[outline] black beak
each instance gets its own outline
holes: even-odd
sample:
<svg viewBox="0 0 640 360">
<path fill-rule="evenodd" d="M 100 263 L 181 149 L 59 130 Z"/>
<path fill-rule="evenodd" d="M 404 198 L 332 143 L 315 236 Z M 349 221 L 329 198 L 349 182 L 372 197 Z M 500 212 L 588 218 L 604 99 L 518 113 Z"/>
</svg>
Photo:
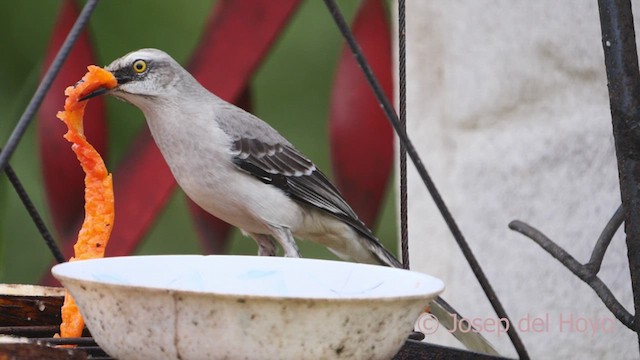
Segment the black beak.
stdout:
<svg viewBox="0 0 640 360">
<path fill-rule="evenodd" d="M 110 90 L 106 88 L 98 88 L 92 92 L 80 98 L 79 97 L 79 101 L 84 101 L 101 95 Z"/>
<path fill-rule="evenodd" d="M 131 74 L 131 71 L 128 67 L 123 69 L 119 69 L 112 72 L 116 78 L 117 82 L 116 88 L 121 85 L 125 84 L 135 79 L 135 75 Z M 104 94 L 114 89 L 109 89 L 101 87 L 86 95 L 80 98 L 79 97 L 79 101 L 84 101 Z M 77 86 L 82 80 L 76 84 Z"/>
</svg>

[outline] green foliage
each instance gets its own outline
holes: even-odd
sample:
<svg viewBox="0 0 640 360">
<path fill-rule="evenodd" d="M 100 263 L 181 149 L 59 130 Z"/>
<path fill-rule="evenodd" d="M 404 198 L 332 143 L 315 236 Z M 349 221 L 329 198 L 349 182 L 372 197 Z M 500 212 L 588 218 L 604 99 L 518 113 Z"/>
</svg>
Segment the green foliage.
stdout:
<svg viewBox="0 0 640 360">
<path fill-rule="evenodd" d="M 255 113 L 280 131 L 330 175 L 330 169 L 326 119 L 328 115 L 329 99 L 335 68 L 343 41 L 322 1 L 310 0 L 302 4 L 254 79 L 252 89 Z M 99 3 L 89 25 L 99 65 L 104 65 L 127 52 L 144 47 L 157 47 L 170 53 L 180 62 L 185 63 L 197 45 L 206 18 L 214 2 L 210 0 L 196 0 L 168 2 L 152 0 L 111 0 Z M 5 4 L 0 14 L 0 31 L 3 49 L 0 53 L 0 113 L 4 115 L 0 125 L 0 144 L 4 144 L 23 110 L 36 88 L 48 40 L 61 2 L 47 1 L 32 2 L 15 1 Z M 0 176 L 0 282 L 36 283 L 51 264 L 52 257 L 5 176 Z M 145 254 L 176 253 L 196 253 L 201 251 L 181 192 L 178 189 L 138 252 Z M 111 99 L 107 102 L 109 121 L 109 168 L 113 170 L 119 161 L 125 157 L 136 134 L 145 123 L 142 115 L 135 107 Z M 45 202 L 34 128 L 32 124 L 10 162 L 40 211 L 48 222 L 48 208 Z M 389 249 L 396 250 L 396 238 L 393 191 L 390 191 L 378 234 Z M 255 254 L 257 250 L 252 240 L 242 237 L 236 230 L 228 252 L 238 254 Z M 302 255 L 310 257 L 333 257 L 319 246 L 305 242 L 301 244 Z M 341 7 L 348 19 L 355 14 L 359 1 L 341 1 Z"/>
</svg>

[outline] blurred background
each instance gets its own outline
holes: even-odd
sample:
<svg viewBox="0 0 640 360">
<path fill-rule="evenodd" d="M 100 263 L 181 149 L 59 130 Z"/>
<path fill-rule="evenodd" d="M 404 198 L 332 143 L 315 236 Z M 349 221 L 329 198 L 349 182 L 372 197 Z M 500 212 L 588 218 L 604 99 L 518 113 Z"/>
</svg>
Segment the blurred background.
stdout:
<svg viewBox="0 0 640 360">
<path fill-rule="evenodd" d="M 343 41 L 322 1 L 302 1 L 251 82 L 253 112 L 276 128 L 322 169 L 331 178 L 332 174 L 329 156 L 328 119 L 331 90 Z M 185 66 L 196 47 L 215 1 L 209 0 L 192 0 L 184 2 L 173 2 L 112 0 L 99 3 L 87 27 L 98 65 L 103 66 L 128 52 L 139 48 L 153 47 L 165 50 Z M 42 75 L 46 51 L 62 1 L 28 2 L 8 2 L 0 13 L 0 77 L 0 144 L 4 144 L 33 94 Z M 0 178 L 0 283 L 36 283 L 52 264 L 53 258 L 4 174 Z M 137 250 L 138 254 L 185 254 L 202 253 L 183 193 L 178 188 Z M 108 125 L 108 153 L 103 155 L 111 172 L 127 156 L 135 136 L 142 127 L 146 126 L 142 113 L 131 105 L 109 98 L 106 102 Z M 19 145 L 10 162 L 55 236 L 45 196 L 34 121 Z M 396 253 L 396 228 L 394 191 L 387 191 L 376 232 L 386 247 Z M 233 254 L 254 254 L 258 251 L 252 240 L 244 237 L 235 228 L 227 252 Z M 301 253 L 306 257 L 335 258 L 327 250 L 307 242 L 300 242 Z M 339 5 L 349 21 L 353 18 L 361 1 L 340 1 Z M 118 201 L 116 197 L 116 227 L 118 220 Z"/>
</svg>

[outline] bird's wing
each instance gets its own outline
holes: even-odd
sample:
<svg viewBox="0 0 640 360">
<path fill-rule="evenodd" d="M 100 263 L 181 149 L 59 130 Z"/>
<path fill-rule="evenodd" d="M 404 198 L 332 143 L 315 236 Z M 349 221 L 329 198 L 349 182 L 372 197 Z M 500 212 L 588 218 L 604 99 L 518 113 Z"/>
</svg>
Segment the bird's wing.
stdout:
<svg viewBox="0 0 640 360">
<path fill-rule="evenodd" d="M 289 143 L 278 142 L 270 143 L 254 138 L 244 137 L 239 137 L 233 142 L 232 149 L 234 157 L 233 162 L 241 169 L 265 183 L 278 187 L 293 199 L 321 210 L 343 221 L 351 226 L 368 240 L 365 244 L 380 260 L 381 264 L 394 267 L 402 267 L 401 263 L 389 252 L 383 246 L 367 226 L 361 222 L 355 213 L 342 197 L 339 192 L 316 166 Z"/>
<path fill-rule="evenodd" d="M 373 237 L 370 230 L 360 221 L 355 213 L 321 171 L 274 129 L 267 124 L 250 113 L 218 99 L 217 109 L 218 115 L 218 124 L 225 133 L 230 137 L 233 160 L 236 166 L 263 182 L 277 187 L 284 191 L 287 195 L 296 200 L 319 209 L 343 220 L 368 237 Z"/>
<path fill-rule="evenodd" d="M 242 137 L 233 142 L 233 162 L 241 169 L 265 183 L 278 187 L 294 199 L 319 209 L 345 221 L 359 232 L 368 237 L 373 237 L 371 231 L 360 221 L 355 213 L 342 197 L 337 189 L 330 183 L 326 177 L 314 164 L 291 145 L 283 143 L 277 143 L 269 144 L 258 139 Z"/>
<path fill-rule="evenodd" d="M 233 143 L 234 157 L 233 161 L 239 167 L 263 182 L 280 188 L 291 197 L 340 217 L 358 218 L 357 216 L 340 195 L 338 191 L 316 167 L 311 161 L 290 145 L 281 143 L 269 144 L 254 138 L 240 138 Z"/>
</svg>

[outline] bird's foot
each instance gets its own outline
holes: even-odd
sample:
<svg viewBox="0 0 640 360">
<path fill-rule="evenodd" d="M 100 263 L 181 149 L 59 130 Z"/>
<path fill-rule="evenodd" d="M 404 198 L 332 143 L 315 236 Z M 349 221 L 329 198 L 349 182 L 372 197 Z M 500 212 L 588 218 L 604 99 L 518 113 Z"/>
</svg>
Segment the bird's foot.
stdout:
<svg viewBox="0 0 640 360">
<path fill-rule="evenodd" d="M 258 256 L 276 256 L 277 250 L 276 243 L 270 235 L 262 234 L 253 234 L 247 234 L 255 240 L 258 246 Z"/>
<path fill-rule="evenodd" d="M 300 258 L 300 253 L 294 238 L 291 232 L 288 228 L 279 226 L 269 225 L 273 232 L 272 233 L 273 237 L 275 238 L 284 250 L 285 257 Z"/>
</svg>

